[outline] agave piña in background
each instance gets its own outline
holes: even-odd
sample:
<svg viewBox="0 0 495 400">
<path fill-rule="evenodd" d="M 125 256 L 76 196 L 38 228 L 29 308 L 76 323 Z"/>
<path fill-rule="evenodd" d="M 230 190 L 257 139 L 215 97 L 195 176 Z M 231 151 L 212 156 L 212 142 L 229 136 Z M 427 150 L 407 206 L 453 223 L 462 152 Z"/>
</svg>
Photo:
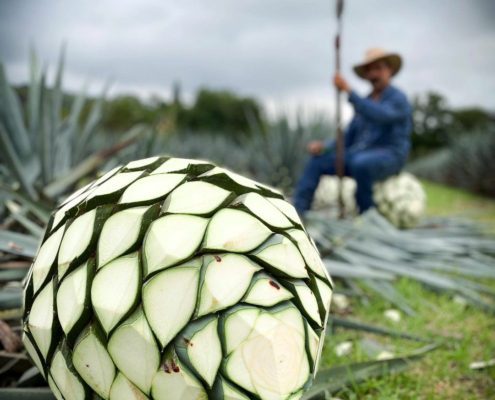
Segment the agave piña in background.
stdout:
<svg viewBox="0 0 495 400">
<path fill-rule="evenodd" d="M 377 208 L 391 223 L 400 228 L 411 228 L 417 225 L 424 213 L 426 208 L 426 195 L 418 179 L 409 173 L 404 172 L 396 176 L 393 176 L 382 182 L 375 184 L 373 196 Z"/>
<path fill-rule="evenodd" d="M 338 210 L 339 200 L 338 202 L 339 178 L 335 176 L 322 176 L 320 179 L 314 198 L 312 205 L 312 209 L 317 210 L 331 209 Z M 357 210 L 355 198 L 356 185 L 356 181 L 349 177 L 344 177 L 342 181 L 342 191 L 344 208 L 346 215 L 355 214 Z"/>
<path fill-rule="evenodd" d="M 411 228 L 417 225 L 424 215 L 426 207 L 426 195 L 419 180 L 410 173 L 404 172 L 375 184 L 373 190 L 373 197 L 375 205 L 379 212 L 395 226 L 399 228 Z M 312 205 L 312 210 L 338 210 L 338 178 L 333 176 L 323 176 L 318 185 Z M 343 177 L 343 193 L 344 209 L 347 215 L 354 214 L 358 211 L 355 200 L 356 182 L 353 178 Z"/>
<path fill-rule="evenodd" d="M 225 399 L 298 399 L 310 385 L 315 374 L 323 344 L 332 291 L 332 283 L 319 254 L 292 206 L 277 191 L 207 162 L 173 158 L 154 157 L 129 163 L 124 167 L 117 167 L 66 199 L 52 215 L 40 248 L 26 280 L 23 341 L 30 355 L 58 398 L 84 399 L 95 394 L 105 399 L 194 399 L 198 398 Z"/>
</svg>

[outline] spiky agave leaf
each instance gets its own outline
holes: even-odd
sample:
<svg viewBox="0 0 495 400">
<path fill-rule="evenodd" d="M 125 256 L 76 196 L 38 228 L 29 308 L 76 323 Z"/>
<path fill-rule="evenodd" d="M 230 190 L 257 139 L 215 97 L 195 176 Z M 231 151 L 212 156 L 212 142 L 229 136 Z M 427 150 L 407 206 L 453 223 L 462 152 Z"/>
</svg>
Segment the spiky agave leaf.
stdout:
<svg viewBox="0 0 495 400">
<path fill-rule="evenodd" d="M 104 167 L 109 158 L 131 144 L 144 133 L 142 128 L 131 130 L 115 143 L 105 143 L 94 133 L 99 130 L 103 110 L 105 89 L 102 95 L 89 107 L 88 117 L 81 116 L 86 100 L 85 88 L 74 98 L 67 111 L 63 110 L 65 96 L 62 86 L 65 51 L 61 51 L 53 87 L 46 82 L 46 71 L 39 68 L 36 55 L 32 54 L 30 79 L 25 105 L 21 102 L 16 90 L 9 84 L 2 64 L 0 62 L 0 195 L 2 199 L 0 209 L 0 220 L 14 220 L 15 224 L 8 225 L 15 232 L 27 232 L 31 237 L 38 238 L 40 234 L 40 228 L 48 222 L 46 216 L 51 207 L 83 178 L 95 174 L 98 169 Z M 0 243 L 0 251 L 12 254 L 19 254 L 15 250 Z M 4 201 L 11 199 L 9 207 L 3 208 Z M 13 243 L 23 245 L 14 240 Z"/>
<path fill-rule="evenodd" d="M 306 228 L 315 239 L 325 256 L 324 261 L 333 277 L 340 278 L 349 283 L 360 279 L 364 285 L 411 316 L 414 311 L 391 283 L 398 278 L 403 277 L 414 280 L 434 290 L 461 296 L 469 303 L 491 313 L 495 312 L 495 293 L 493 289 L 473 279 L 495 277 L 494 262 L 495 241 L 484 233 L 477 224 L 468 221 L 451 218 L 429 218 L 418 227 L 406 230 L 398 230 L 374 209 L 368 211 L 356 220 L 326 220 L 321 212 L 308 212 L 306 220 Z"/>
<path fill-rule="evenodd" d="M 333 285 L 319 254 L 292 207 L 280 194 L 263 185 L 206 162 L 176 158 L 154 157 L 120 166 L 69 197 L 52 215 L 26 284 L 25 295 L 24 339 L 28 352 L 56 394 L 64 398 L 85 399 L 96 394 L 103 399 L 297 399 L 309 387 L 316 373 L 326 327 Z"/>
</svg>

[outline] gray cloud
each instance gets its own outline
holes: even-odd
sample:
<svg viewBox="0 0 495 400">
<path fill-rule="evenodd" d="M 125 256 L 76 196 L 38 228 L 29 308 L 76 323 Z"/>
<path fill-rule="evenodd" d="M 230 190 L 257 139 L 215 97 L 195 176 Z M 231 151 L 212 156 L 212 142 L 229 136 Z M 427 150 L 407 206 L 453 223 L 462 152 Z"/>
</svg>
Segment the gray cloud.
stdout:
<svg viewBox="0 0 495 400">
<path fill-rule="evenodd" d="M 27 79 L 28 44 L 34 43 L 42 59 L 54 67 L 62 41 L 68 45 L 66 86 L 75 90 L 86 80 L 93 82 L 95 88 L 110 77 L 113 81 L 113 93 L 131 91 L 145 96 L 153 93 L 168 96 L 173 81 L 180 80 L 186 92 L 192 93 L 200 86 L 229 88 L 261 98 L 272 109 L 303 107 L 309 110 L 332 110 L 333 94 L 329 84 L 333 66 L 333 38 L 335 26 L 333 2 L 320 0 L 208 0 L 183 0 L 179 2 L 159 0 L 112 0 L 65 2 L 50 0 L 0 0 L 0 58 L 5 64 L 10 77 L 17 82 Z M 410 96 L 433 89 L 445 94 L 453 105 L 483 105 L 488 108 L 495 108 L 495 79 L 493 75 L 495 64 L 495 7 L 492 1 L 455 0 L 417 1 L 397 0 L 346 0 L 343 45 L 344 71 L 356 88 L 364 92 L 368 87 L 351 74 L 351 65 L 360 60 L 365 49 L 377 45 L 402 52 L 406 65 L 396 81 Z"/>
</svg>

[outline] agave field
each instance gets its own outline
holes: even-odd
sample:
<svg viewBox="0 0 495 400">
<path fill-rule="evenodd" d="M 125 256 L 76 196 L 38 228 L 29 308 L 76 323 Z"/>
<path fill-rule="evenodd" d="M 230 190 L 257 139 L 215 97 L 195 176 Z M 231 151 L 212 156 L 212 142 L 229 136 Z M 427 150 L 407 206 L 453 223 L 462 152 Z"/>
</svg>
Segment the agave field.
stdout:
<svg viewBox="0 0 495 400">
<path fill-rule="evenodd" d="M 269 399 L 382 398 L 489 398 L 495 395 L 495 241 L 484 224 L 458 216 L 418 216 L 393 225 L 388 214 L 401 215 L 404 198 L 385 195 L 379 212 L 376 208 L 361 216 L 339 220 L 324 201 L 301 221 L 290 204 L 291 190 L 304 164 L 304 144 L 311 138 L 324 136 L 330 128 L 323 122 L 290 124 L 282 119 L 263 132 L 238 140 L 209 134 L 179 133 L 161 137 L 153 127 L 138 126 L 118 136 L 101 133 L 100 123 L 104 112 L 103 94 L 86 115 L 81 113 L 87 99 L 82 91 L 64 112 L 63 55 L 51 86 L 33 54 L 27 100 L 22 103 L 0 68 L 0 398 L 50 399 Z M 241 354 L 254 350 L 260 357 L 247 359 Z M 283 358 L 287 367 L 281 368 L 275 361 Z M 422 190 L 414 200 L 424 201 Z"/>
</svg>

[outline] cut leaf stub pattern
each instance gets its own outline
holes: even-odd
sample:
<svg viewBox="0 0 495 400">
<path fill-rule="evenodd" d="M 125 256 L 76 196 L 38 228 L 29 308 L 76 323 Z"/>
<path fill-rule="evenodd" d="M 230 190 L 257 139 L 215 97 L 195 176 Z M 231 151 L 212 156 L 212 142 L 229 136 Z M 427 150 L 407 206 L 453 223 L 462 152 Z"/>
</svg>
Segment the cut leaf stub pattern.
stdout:
<svg viewBox="0 0 495 400">
<path fill-rule="evenodd" d="M 154 157 L 117 168 L 72 195 L 54 212 L 25 286 L 24 341 L 28 353 L 58 399 L 92 399 L 95 395 L 104 399 L 165 399 L 169 400 L 212 399 L 298 399 L 309 386 L 316 372 L 326 327 L 333 285 L 326 269 L 292 206 L 277 191 L 204 161 L 161 157 Z"/>
</svg>

